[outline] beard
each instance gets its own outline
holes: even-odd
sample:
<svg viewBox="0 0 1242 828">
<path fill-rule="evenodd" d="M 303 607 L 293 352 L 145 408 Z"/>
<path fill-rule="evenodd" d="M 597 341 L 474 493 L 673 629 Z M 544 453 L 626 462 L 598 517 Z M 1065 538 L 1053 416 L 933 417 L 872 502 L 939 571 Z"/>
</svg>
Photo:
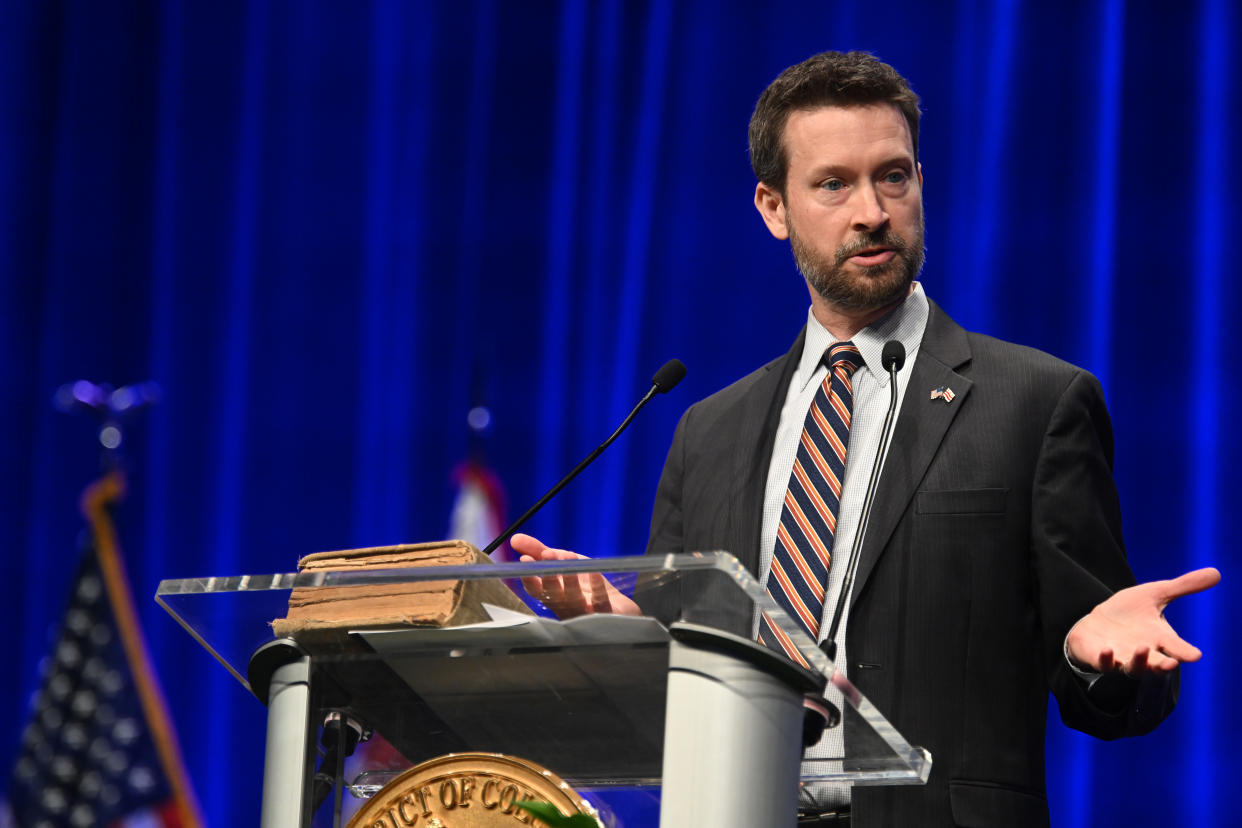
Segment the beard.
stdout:
<svg viewBox="0 0 1242 828">
<path fill-rule="evenodd" d="M 867 310 L 880 308 L 893 304 L 906 296 L 913 281 L 922 269 L 925 257 L 923 220 L 921 215 L 915 238 L 908 241 L 888 227 L 863 235 L 841 246 L 830 261 L 807 246 L 797 234 L 791 222 L 787 226 L 795 263 L 810 287 L 829 303 L 846 310 Z M 851 257 L 873 247 L 891 248 L 897 254 L 885 264 L 853 268 L 853 272 L 846 272 L 846 264 Z"/>
</svg>

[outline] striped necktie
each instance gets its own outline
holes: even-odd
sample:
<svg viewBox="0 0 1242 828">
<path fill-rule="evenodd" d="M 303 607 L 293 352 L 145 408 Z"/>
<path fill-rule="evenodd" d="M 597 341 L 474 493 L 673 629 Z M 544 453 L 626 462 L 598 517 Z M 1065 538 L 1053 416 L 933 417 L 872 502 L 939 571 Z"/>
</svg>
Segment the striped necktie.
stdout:
<svg viewBox="0 0 1242 828">
<path fill-rule="evenodd" d="M 824 358 L 830 367 L 808 411 L 784 501 L 773 558 L 766 587 L 769 594 L 814 640 L 818 639 L 843 480 L 853 402 L 852 375 L 863 363 L 861 354 L 851 342 L 841 342 L 829 348 Z M 790 638 L 764 614 L 760 624 L 759 640 L 767 646 L 786 653 L 793 660 L 806 665 Z"/>
</svg>

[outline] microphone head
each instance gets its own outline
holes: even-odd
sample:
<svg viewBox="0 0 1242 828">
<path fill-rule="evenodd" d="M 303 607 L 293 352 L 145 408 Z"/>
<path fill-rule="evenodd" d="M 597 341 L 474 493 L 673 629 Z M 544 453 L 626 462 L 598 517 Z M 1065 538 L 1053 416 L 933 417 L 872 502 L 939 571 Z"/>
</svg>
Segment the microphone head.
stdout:
<svg viewBox="0 0 1242 828">
<path fill-rule="evenodd" d="M 672 359 L 666 363 L 657 371 L 652 380 L 653 385 L 659 393 L 667 393 L 683 379 L 687 370 L 683 363 L 677 359 Z"/>
<path fill-rule="evenodd" d="M 883 345 L 881 360 L 884 370 L 889 372 L 896 371 L 900 371 L 904 365 L 906 354 L 904 346 L 899 340 L 890 340 Z"/>
</svg>

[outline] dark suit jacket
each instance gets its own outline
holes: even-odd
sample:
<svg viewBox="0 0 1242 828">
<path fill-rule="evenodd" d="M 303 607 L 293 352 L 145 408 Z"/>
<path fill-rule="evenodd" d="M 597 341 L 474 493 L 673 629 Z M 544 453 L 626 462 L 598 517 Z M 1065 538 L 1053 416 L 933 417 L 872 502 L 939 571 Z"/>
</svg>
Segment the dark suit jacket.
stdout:
<svg viewBox="0 0 1242 828">
<path fill-rule="evenodd" d="M 1119 505 L 1112 474 L 1112 433 L 1100 386 L 1092 375 L 1038 351 L 966 332 L 933 303 L 922 344 L 917 355 L 880 482 L 852 596 L 846 653 L 850 678 L 912 743 L 930 749 L 934 766 L 927 786 L 856 789 L 852 800 L 856 826 L 1045 825 L 1044 734 L 1048 691 L 1055 693 L 1065 724 L 1103 738 L 1146 732 L 1168 713 L 1170 693 L 1138 705 L 1132 686 L 1087 688 L 1067 665 L 1061 648 L 1070 626 L 1114 591 L 1135 582 L 1122 548 Z M 804 343 L 801 335 L 788 354 L 688 409 L 679 423 L 658 489 L 648 551 L 655 553 L 722 549 L 733 553 L 753 572 L 757 572 L 764 491 L 780 409 Z M 721 608 L 718 621 L 725 627 L 750 624 Z M 932 388 L 951 387 L 954 401 L 929 400 Z M 708 606 L 714 599 L 709 590 L 697 598 Z"/>
</svg>

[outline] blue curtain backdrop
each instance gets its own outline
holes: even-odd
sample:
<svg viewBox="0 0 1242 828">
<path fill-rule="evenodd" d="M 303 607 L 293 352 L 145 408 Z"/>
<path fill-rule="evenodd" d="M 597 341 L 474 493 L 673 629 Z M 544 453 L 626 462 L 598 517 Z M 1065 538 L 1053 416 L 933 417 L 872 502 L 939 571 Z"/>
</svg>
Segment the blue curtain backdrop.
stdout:
<svg viewBox="0 0 1242 828">
<path fill-rule="evenodd" d="M 752 208 L 745 125 L 757 94 L 782 67 L 825 48 L 870 50 L 899 67 L 923 97 L 929 293 L 966 326 L 1052 352 L 1100 375 L 1112 408 L 1130 559 L 1144 581 L 1215 562 L 1226 576 L 1218 590 L 1172 607 L 1170 619 L 1208 655 L 1186 670 L 1180 709 L 1152 736 L 1102 744 L 1050 723 L 1049 781 L 1055 824 L 1224 824 L 1236 810 L 1239 667 L 1230 634 L 1238 621 L 1242 439 L 1229 417 L 1242 406 L 1231 357 L 1237 344 L 1239 195 L 1239 8 L 1226 0 L 1166 4 L 1091 2 L 791 2 L 780 5 L 714 2 L 184 2 L 8 2 L 0 14 L 0 533 L 7 646 L 0 683 L 0 768 L 11 767 L 28 697 L 62 609 L 75 560 L 76 494 L 99 468 L 92 426 L 52 412 L 51 392 L 66 380 L 159 381 L 165 401 L 128 435 L 132 491 L 119 525 L 137 595 L 152 596 L 160 578 L 289 570 L 308 551 L 442 537 L 448 524 L 451 468 L 468 453 L 467 409 L 482 400 L 495 418 L 487 450 L 516 507 L 531 501 L 611 430 L 665 359 L 677 355 L 690 367 L 685 383 L 646 412 L 624 439 L 532 523 L 546 540 L 600 556 L 642 551 L 653 492 L 676 418 L 684 407 L 786 350 L 809 303 L 786 247 L 770 239 Z M 258 808 L 264 711 L 145 596 L 143 618 L 210 824 L 251 824 Z"/>
</svg>

